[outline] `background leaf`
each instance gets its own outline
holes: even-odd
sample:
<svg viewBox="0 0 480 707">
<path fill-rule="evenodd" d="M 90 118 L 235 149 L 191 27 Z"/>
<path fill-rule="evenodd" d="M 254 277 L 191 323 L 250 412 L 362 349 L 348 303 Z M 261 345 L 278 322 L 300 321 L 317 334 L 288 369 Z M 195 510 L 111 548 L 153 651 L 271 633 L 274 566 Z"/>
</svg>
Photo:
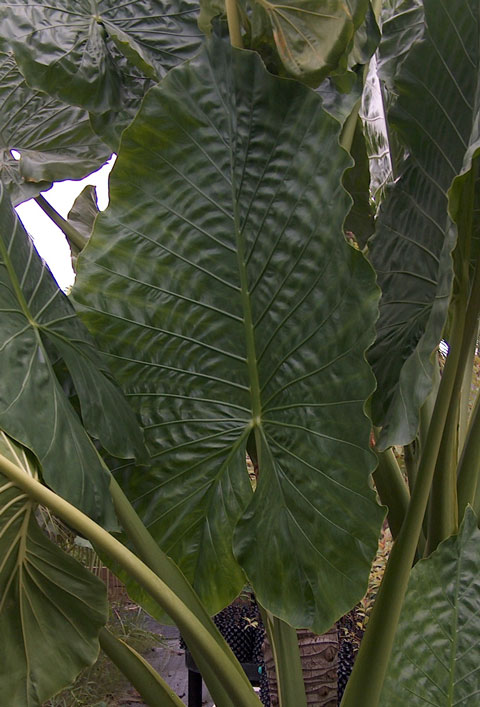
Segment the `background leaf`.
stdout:
<svg viewBox="0 0 480 707">
<path fill-rule="evenodd" d="M 1 124 L 0 141 L 0 178 L 8 189 L 13 202 L 17 204 L 49 188 L 52 181 L 57 180 L 81 178 L 99 168 L 110 156 L 110 150 L 92 130 L 87 112 L 79 108 L 68 106 L 42 92 L 29 88 L 19 70 L 11 53 L 0 53 L 0 120 Z M 20 152 L 21 160 L 15 160 L 11 155 L 11 149 Z"/>
<path fill-rule="evenodd" d="M 97 657 L 99 649 L 97 637 L 99 629 L 107 622 L 108 610 L 105 585 L 70 556 L 51 543 L 37 525 L 34 515 L 35 505 L 0 473 L 0 616 L 0 631 L 4 645 L 0 667 L 0 682 L 2 686 L 2 704 L 6 707 L 37 707 L 61 689 L 72 682 L 82 668 L 93 663 Z M 0 454 L 24 470 L 26 474 L 37 477 L 37 472 L 23 449 L 0 431 Z"/>
<path fill-rule="evenodd" d="M 126 131 L 111 179 L 111 206 L 97 220 L 91 240 L 80 257 L 78 280 L 73 294 L 90 329 L 97 334 L 128 397 L 142 416 L 153 463 L 150 474 L 132 471 L 119 478 L 159 544 L 181 567 L 213 613 L 231 600 L 245 583 L 243 567 L 263 604 L 289 621 L 323 630 L 363 594 L 382 516 L 367 479 L 375 463 L 368 445 L 370 425 L 362 408 L 374 384 L 362 353 L 372 338 L 377 293 L 370 266 L 341 236 L 349 200 L 340 180 L 350 160 L 338 144 L 339 123 L 322 110 L 321 98 L 301 84 L 269 76 L 257 54 L 233 49 L 215 37 L 197 58 L 173 71 L 147 95 L 137 119 Z M 262 447 L 258 485 L 254 495 L 245 465 L 246 442 L 255 429 Z"/>
<path fill-rule="evenodd" d="M 105 375 L 105 365 L 101 360 L 88 333 L 76 316 L 70 304 L 39 257 L 11 206 L 5 191 L 0 185 L 0 306 L 2 314 L 0 329 L 0 363 L 3 374 L 0 380 L 0 425 L 7 433 L 30 448 L 38 456 L 45 480 L 58 493 L 105 525 L 116 526 L 108 491 L 109 476 L 97 452 L 57 380 L 52 365 L 60 353 L 67 365 L 80 399 L 84 422 L 93 435 L 100 438 L 104 446 L 118 456 L 140 458 L 144 450 L 141 435 L 133 413 L 111 381 Z"/>
<path fill-rule="evenodd" d="M 345 3 L 339 3 L 334 0 L 289 0 L 285 3 L 273 2 L 266 0 L 251 0 L 256 12 L 264 16 L 264 21 L 270 24 L 272 35 L 280 58 L 289 75 L 316 87 L 328 74 L 338 70 L 344 71 L 347 67 L 347 56 L 353 45 L 355 30 L 362 24 L 370 4 L 365 0 L 351 0 Z"/>
<path fill-rule="evenodd" d="M 480 667 L 476 647 L 480 630 L 478 606 L 480 594 L 480 563 L 478 551 L 480 536 L 475 515 L 469 507 L 458 535 L 445 540 L 430 557 L 420 562 L 413 568 L 398 628 L 391 659 L 381 698 L 381 706 L 392 707 L 435 705 L 446 707 L 468 707 L 476 703 L 480 689 Z"/>
<path fill-rule="evenodd" d="M 177 0 L 175 6 L 164 0 L 129 1 L 120 3 L 113 0 L 60 0 L 54 4 L 46 0 L 40 0 L 33 5 L 29 0 L 20 0 L 4 7 L 0 24 L 0 33 L 11 47 L 22 72 L 31 86 L 97 113 L 119 108 L 122 104 L 124 85 L 122 69 L 115 60 L 111 45 L 147 78 L 159 79 L 164 73 L 196 52 L 200 45 L 201 35 L 196 25 L 198 5 L 194 0 Z"/>
<path fill-rule="evenodd" d="M 369 355 L 378 381 L 378 388 L 373 400 L 373 412 L 377 425 L 384 425 L 379 448 L 411 442 L 416 433 L 419 409 L 430 391 L 432 367 L 430 358 L 441 338 L 448 307 L 452 274 L 451 251 L 455 244 L 456 232 L 451 226 L 447 211 L 447 192 L 454 178 L 461 172 L 473 127 L 478 121 L 478 89 L 479 35 L 478 4 L 472 0 L 452 5 L 425 0 L 425 31 L 422 40 L 414 43 L 408 56 L 401 65 L 395 84 L 398 97 L 388 119 L 411 154 L 404 164 L 402 175 L 391 189 L 381 211 L 370 253 L 382 291 L 377 340 Z"/>
</svg>

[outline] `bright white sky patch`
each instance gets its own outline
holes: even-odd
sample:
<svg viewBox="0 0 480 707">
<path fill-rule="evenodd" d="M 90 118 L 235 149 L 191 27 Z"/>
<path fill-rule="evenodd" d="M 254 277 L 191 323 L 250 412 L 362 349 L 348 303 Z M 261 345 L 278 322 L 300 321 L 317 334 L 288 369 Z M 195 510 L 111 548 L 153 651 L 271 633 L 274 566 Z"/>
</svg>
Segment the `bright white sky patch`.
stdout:
<svg viewBox="0 0 480 707">
<path fill-rule="evenodd" d="M 75 276 L 71 264 L 70 255 L 70 249 L 64 235 L 35 202 L 31 199 L 19 205 L 16 210 L 21 219 L 24 226 L 31 236 L 40 255 L 48 264 L 61 289 L 65 290 L 73 284 Z M 56 183 L 47 191 L 42 194 L 51 204 L 59 214 L 66 218 L 76 198 L 86 185 L 96 185 L 98 205 L 100 210 L 104 210 L 108 204 L 108 177 L 116 158 L 114 154 L 105 166 L 80 181 L 72 181 L 68 180 Z"/>
</svg>

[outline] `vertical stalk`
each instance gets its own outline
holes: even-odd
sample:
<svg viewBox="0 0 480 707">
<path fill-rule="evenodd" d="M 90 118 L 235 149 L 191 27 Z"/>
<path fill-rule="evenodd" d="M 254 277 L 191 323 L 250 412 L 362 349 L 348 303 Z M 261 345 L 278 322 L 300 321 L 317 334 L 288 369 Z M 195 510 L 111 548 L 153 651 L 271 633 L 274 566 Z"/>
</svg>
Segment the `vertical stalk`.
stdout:
<svg viewBox="0 0 480 707">
<path fill-rule="evenodd" d="M 293 627 L 276 617 L 259 605 L 263 621 L 272 649 L 275 664 L 279 703 L 280 707 L 307 707 L 305 691 L 297 633 Z"/>
<path fill-rule="evenodd" d="M 457 464 L 459 403 L 458 396 L 453 392 L 435 469 L 432 485 L 428 517 L 427 545 L 425 551 L 425 555 L 430 555 L 442 540 L 457 532 L 458 528 L 457 495 Z"/>
<path fill-rule="evenodd" d="M 225 0 L 225 5 L 231 45 L 238 48 L 243 48 L 243 43 L 241 34 L 240 21 L 236 0 Z"/>
<path fill-rule="evenodd" d="M 388 506 L 388 511 L 387 518 L 393 539 L 397 538 L 407 512 L 410 496 L 400 468 L 394 454 L 392 448 L 382 452 L 377 452 L 378 465 L 373 475 L 374 482 L 382 504 Z"/>
<path fill-rule="evenodd" d="M 447 417 L 460 357 L 460 347 L 452 346 L 446 363 L 416 480 L 406 517 L 388 560 L 383 580 L 364 635 L 351 677 L 347 684 L 341 707 L 359 707 L 359 705 L 378 706 L 385 675 L 390 657 L 396 630 L 421 530 L 444 428 Z M 461 340 L 463 332 L 463 322 L 458 320 L 455 341 Z"/>
<path fill-rule="evenodd" d="M 463 518 L 467 505 L 468 504 L 472 505 L 478 517 L 479 509 L 479 486 L 478 481 L 480 473 L 480 395 L 476 401 L 469 428 L 459 465 L 458 482 L 458 514 L 460 519 Z"/>
</svg>

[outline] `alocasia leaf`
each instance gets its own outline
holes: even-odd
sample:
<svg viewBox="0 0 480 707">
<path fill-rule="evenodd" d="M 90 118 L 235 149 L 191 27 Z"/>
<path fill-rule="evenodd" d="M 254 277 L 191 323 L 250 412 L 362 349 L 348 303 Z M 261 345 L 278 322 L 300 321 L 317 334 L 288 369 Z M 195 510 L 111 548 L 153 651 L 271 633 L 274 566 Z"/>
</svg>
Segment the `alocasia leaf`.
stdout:
<svg viewBox="0 0 480 707">
<path fill-rule="evenodd" d="M 480 631 L 479 605 L 480 589 L 480 559 L 478 551 L 480 536 L 475 515 L 470 507 L 458 534 L 444 541 L 430 557 L 418 563 L 412 571 L 380 703 L 384 707 L 425 707 L 435 705 L 446 707 L 469 707 L 477 703 L 480 692 L 480 667 L 477 650 Z"/>
<path fill-rule="evenodd" d="M 432 369 L 431 356 L 441 338 L 448 308 L 452 276 L 451 252 L 455 244 L 456 234 L 449 219 L 447 193 L 453 180 L 462 172 L 465 158 L 470 148 L 472 131 L 479 120 L 478 66 L 479 60 L 479 6 L 474 0 L 451 4 L 424 0 L 425 29 L 421 40 L 415 42 L 396 75 L 395 87 L 398 97 L 390 114 L 390 126 L 396 130 L 411 155 L 404 164 L 402 174 L 390 191 L 379 216 L 376 235 L 371 248 L 371 256 L 382 290 L 377 340 L 370 355 L 379 386 L 372 402 L 376 423 L 383 426 L 380 447 L 409 443 L 416 434 L 419 409 L 430 391 Z"/>
<path fill-rule="evenodd" d="M 338 145 L 339 123 L 323 110 L 321 98 L 302 84 L 270 76 L 256 53 L 240 51 L 215 36 L 197 58 L 174 70 L 147 94 L 138 117 L 126 131 L 111 179 L 111 207 L 98 216 L 92 237 L 79 259 L 78 280 L 72 295 L 90 329 L 94 331 L 128 397 L 142 416 L 153 461 L 151 472 L 132 470 L 119 478 L 154 537 L 182 568 L 212 612 L 219 609 L 239 593 L 247 574 L 261 603 L 290 622 L 324 630 L 363 594 L 383 512 L 377 505 L 368 479 L 374 465 L 368 442 L 370 425 L 362 410 L 374 384 L 363 354 L 372 337 L 378 295 L 371 270 L 361 254 L 345 242 L 341 229 L 350 201 L 340 182 L 350 158 Z M 250 436 L 255 436 L 261 469 L 254 493 L 246 469 L 246 447 Z"/>
<path fill-rule="evenodd" d="M 86 512 L 106 525 L 116 526 L 108 491 L 109 477 L 94 446 L 70 403 L 54 373 L 52 363 L 61 355 L 67 365 L 79 396 L 84 425 L 112 453 L 125 458 L 141 457 L 143 452 L 142 438 L 133 413 L 106 373 L 106 366 L 95 349 L 90 336 L 75 314 L 72 307 L 41 260 L 12 208 L 5 190 L 0 183 L 0 371 L 0 427 L 10 435 L 31 449 L 40 461 L 44 479 L 53 489 Z"/>
<path fill-rule="evenodd" d="M 22 72 L 31 86 L 97 113 L 120 108 L 123 102 L 124 82 L 124 68 L 119 65 L 111 46 L 145 77 L 157 80 L 167 71 L 196 52 L 200 45 L 201 35 L 195 23 L 199 5 L 193 0 L 176 0 L 175 4 L 162 0 L 127 1 L 119 3 L 114 0 L 62 0 L 52 3 L 47 0 L 39 0 L 33 4 L 28 0 L 19 0 L 4 5 L 0 22 L 0 34 L 12 49 Z"/>
<path fill-rule="evenodd" d="M 2 704 L 6 707 L 40 707 L 47 699 L 72 682 L 82 668 L 93 663 L 99 652 L 97 634 L 108 618 L 108 607 L 104 583 L 89 572 L 74 559 L 48 540 L 35 521 L 35 505 L 4 476 L 0 474 L 0 633 L 3 645 L 0 667 L 0 683 L 2 687 Z M 0 431 L 0 455 L 24 470 L 26 474 L 37 477 L 37 471 L 23 448 L 13 442 L 4 432 Z"/>
<path fill-rule="evenodd" d="M 7 187 L 13 202 L 17 204 L 49 188 L 51 181 L 82 178 L 97 168 L 109 158 L 111 151 L 92 130 L 87 111 L 67 105 L 39 91 L 31 89 L 26 83 L 17 66 L 11 53 L 0 53 L 0 178 Z M 14 159 L 11 153 L 13 149 L 21 154 L 20 160 Z"/>
</svg>

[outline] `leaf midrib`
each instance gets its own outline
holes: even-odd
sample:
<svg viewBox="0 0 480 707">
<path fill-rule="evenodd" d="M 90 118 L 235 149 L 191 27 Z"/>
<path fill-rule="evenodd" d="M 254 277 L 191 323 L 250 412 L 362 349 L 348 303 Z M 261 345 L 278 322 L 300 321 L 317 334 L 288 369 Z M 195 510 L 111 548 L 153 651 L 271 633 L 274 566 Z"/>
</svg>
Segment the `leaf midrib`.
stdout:
<svg viewBox="0 0 480 707">
<path fill-rule="evenodd" d="M 259 426 L 261 418 L 261 398 L 255 340 L 253 318 L 247 274 L 245 251 L 245 244 L 240 223 L 234 162 L 235 137 L 233 127 L 230 121 L 230 149 L 231 171 L 231 189 L 234 220 L 234 226 L 237 262 L 240 282 L 240 293 L 243 316 L 247 361 L 247 368 L 251 401 L 252 420 L 253 426 Z"/>
</svg>

